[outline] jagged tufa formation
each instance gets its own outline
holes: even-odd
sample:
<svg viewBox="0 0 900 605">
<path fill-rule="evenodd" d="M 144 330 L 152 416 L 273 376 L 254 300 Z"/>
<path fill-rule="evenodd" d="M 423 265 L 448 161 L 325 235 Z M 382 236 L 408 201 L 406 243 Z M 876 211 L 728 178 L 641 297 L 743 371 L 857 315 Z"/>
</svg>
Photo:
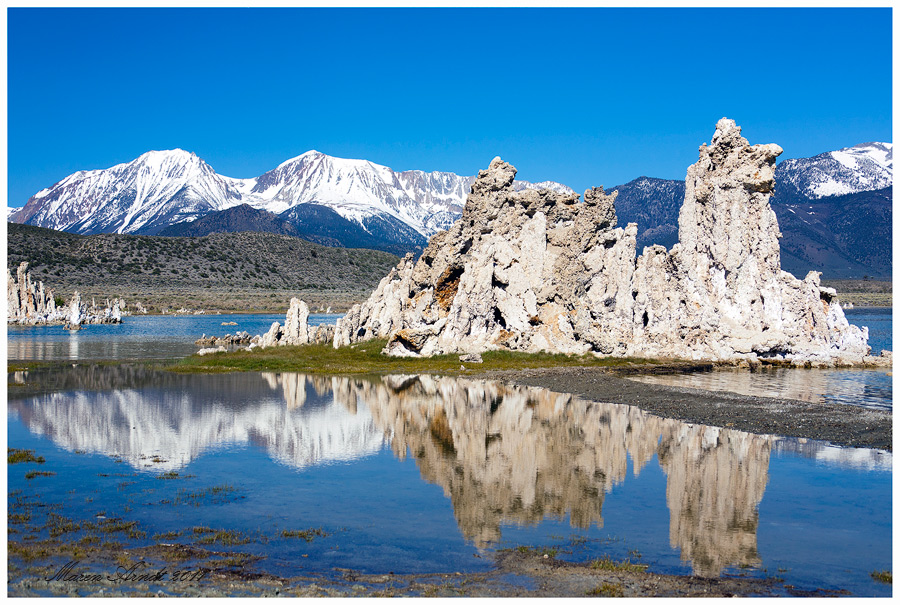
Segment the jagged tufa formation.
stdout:
<svg viewBox="0 0 900 605">
<path fill-rule="evenodd" d="M 22 262 L 14 275 L 8 267 L 8 305 L 7 310 L 8 324 L 29 325 L 53 325 L 64 324 L 66 329 L 79 330 L 83 324 L 96 324 L 121 323 L 123 315 L 127 315 L 124 300 L 116 298 L 111 302 L 107 298 L 105 307 L 98 307 L 93 298 L 89 307 L 82 299 L 77 290 L 68 304 L 57 307 L 53 291 L 45 288 L 42 281 L 35 285 L 28 270 L 28 262 Z"/>
<path fill-rule="evenodd" d="M 637 226 L 616 227 L 615 197 L 598 188 L 586 191 L 582 204 L 576 194 L 562 194 L 547 190 L 514 191 L 515 168 L 497 158 L 475 180 L 461 218 L 447 231 L 435 235 L 417 263 L 408 255 L 381 283 L 366 302 L 351 309 L 336 327 L 335 347 L 375 337 L 389 338 L 385 352 L 391 355 L 425 355 L 502 349 L 723 360 L 779 358 L 801 363 L 860 363 L 868 353 L 867 330 L 848 325 L 833 290 L 820 287 L 818 273 L 810 272 L 802 282 L 780 268 L 779 229 L 768 200 L 774 188 L 775 158 L 783 151 L 776 145 L 750 145 L 732 120 L 721 119 L 710 144 L 701 146 L 699 161 L 688 169 L 685 200 L 679 218 L 679 242 L 669 251 L 660 246 L 649 247 L 635 259 Z"/>
</svg>

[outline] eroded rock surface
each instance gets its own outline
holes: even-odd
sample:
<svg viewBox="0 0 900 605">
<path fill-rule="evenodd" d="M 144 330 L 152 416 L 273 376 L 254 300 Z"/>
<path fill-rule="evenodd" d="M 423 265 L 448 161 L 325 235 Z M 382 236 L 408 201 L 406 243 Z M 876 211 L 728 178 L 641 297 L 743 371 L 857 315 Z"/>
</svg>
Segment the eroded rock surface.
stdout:
<svg viewBox="0 0 900 605">
<path fill-rule="evenodd" d="M 779 229 L 768 200 L 774 189 L 775 158 L 782 152 L 777 145 L 750 145 L 732 120 L 721 119 L 710 144 L 701 146 L 699 161 L 688 169 L 685 200 L 679 217 L 680 241 L 669 252 L 660 246 L 648 247 L 635 259 L 637 226 L 618 227 L 614 207 L 615 196 L 596 188 L 586 191 L 582 203 L 577 195 L 544 190 L 514 191 L 515 168 L 496 157 L 476 178 L 461 218 L 447 231 L 435 235 L 417 263 L 407 256 L 380 284 L 365 303 L 353 307 L 337 325 L 334 347 L 372 338 L 388 338 L 385 353 L 398 356 L 473 353 L 499 349 L 723 360 L 786 359 L 798 364 L 861 363 L 869 351 L 866 329 L 848 325 L 833 289 L 821 287 L 815 271 L 800 280 L 780 269 Z"/>
<path fill-rule="evenodd" d="M 24 262 L 19 265 L 15 277 L 8 268 L 8 323 L 36 324 L 58 322 L 62 320 L 65 315 L 65 310 L 57 308 L 52 290 L 45 290 L 43 282 L 35 284 L 27 270 L 28 262 Z"/>
<path fill-rule="evenodd" d="M 257 335 L 250 340 L 252 349 L 256 347 L 265 348 L 275 346 L 314 344 L 324 344 L 335 340 L 335 326 L 326 325 L 310 326 L 308 322 L 309 316 L 309 308 L 305 302 L 297 298 L 292 298 L 285 319 L 285 325 L 281 326 L 279 322 L 273 322 L 267 333 L 261 336 Z"/>
<path fill-rule="evenodd" d="M 118 298 L 112 300 L 106 299 L 106 307 L 99 307 L 93 299 L 90 306 L 83 302 L 79 293 L 75 292 L 68 304 L 57 307 L 53 291 L 45 288 L 43 282 L 34 283 L 28 270 L 28 263 L 24 262 L 19 265 L 15 278 L 8 268 L 8 323 L 27 325 L 55 325 L 64 324 L 66 328 L 76 330 L 86 324 L 121 323 L 123 316 L 128 314 L 125 310 L 125 302 Z"/>
</svg>

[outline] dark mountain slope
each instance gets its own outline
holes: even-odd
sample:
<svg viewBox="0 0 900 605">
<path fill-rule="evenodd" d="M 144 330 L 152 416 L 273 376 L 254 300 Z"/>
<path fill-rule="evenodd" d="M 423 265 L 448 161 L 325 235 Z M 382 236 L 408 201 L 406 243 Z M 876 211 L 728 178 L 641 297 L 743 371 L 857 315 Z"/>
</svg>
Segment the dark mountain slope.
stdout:
<svg viewBox="0 0 900 605">
<path fill-rule="evenodd" d="M 289 236 L 259 232 L 216 233 L 201 237 L 168 237 L 109 234 L 82 236 L 38 227 L 8 223 L 8 266 L 15 269 L 21 261 L 29 261 L 34 280 L 41 280 L 58 290 L 83 289 L 99 289 L 111 293 L 125 289 L 148 291 L 154 289 L 237 289 L 341 291 L 371 291 L 399 260 L 396 256 L 380 251 L 327 247 Z"/>
<path fill-rule="evenodd" d="M 216 212 L 212 212 L 192 222 L 183 222 L 168 226 L 157 233 L 161 236 L 199 237 L 215 233 L 264 232 L 299 237 L 297 229 L 274 214 L 263 210 L 255 209 L 247 204 L 242 204 L 237 206 Z"/>
</svg>

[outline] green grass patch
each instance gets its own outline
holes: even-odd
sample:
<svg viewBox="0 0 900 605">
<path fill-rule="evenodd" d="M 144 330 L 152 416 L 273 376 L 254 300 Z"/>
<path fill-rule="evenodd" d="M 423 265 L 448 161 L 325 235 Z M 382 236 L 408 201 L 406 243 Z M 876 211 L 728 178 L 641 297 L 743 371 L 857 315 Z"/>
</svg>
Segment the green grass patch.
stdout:
<svg viewBox="0 0 900 605">
<path fill-rule="evenodd" d="M 40 476 L 53 476 L 57 473 L 50 471 L 31 471 L 25 474 L 25 479 L 30 480 Z"/>
<path fill-rule="evenodd" d="M 892 571 L 882 570 L 880 571 L 874 571 L 870 574 L 873 579 L 879 582 L 887 584 L 892 584 Z"/>
<path fill-rule="evenodd" d="M 645 572 L 649 566 L 647 565 L 633 563 L 628 560 L 614 561 L 607 555 L 602 558 L 592 560 L 590 564 L 590 568 L 595 570 L 612 571 Z"/>
<path fill-rule="evenodd" d="M 668 363 L 667 361 L 623 357 L 597 357 L 593 355 L 574 355 L 501 351 L 490 351 L 482 354 L 483 364 L 461 363 L 458 354 L 447 354 L 424 358 L 391 357 L 380 353 L 387 343 L 382 338 L 336 349 L 330 344 L 317 344 L 268 348 L 200 356 L 192 356 L 171 367 L 173 371 L 185 373 L 209 373 L 245 371 L 301 372 L 311 374 L 386 374 L 399 373 L 420 374 L 425 373 L 458 374 L 501 370 L 555 367 L 585 367 L 624 368 L 639 365 Z"/>
<path fill-rule="evenodd" d="M 281 534 L 283 538 L 301 538 L 308 542 L 312 542 L 317 537 L 326 537 L 330 534 L 319 527 L 315 529 L 299 530 L 283 530 Z"/>
<path fill-rule="evenodd" d="M 46 463 L 44 457 L 34 455 L 34 450 L 28 450 L 12 448 L 8 448 L 8 464 L 12 464 L 34 462 L 40 464 Z"/>
</svg>

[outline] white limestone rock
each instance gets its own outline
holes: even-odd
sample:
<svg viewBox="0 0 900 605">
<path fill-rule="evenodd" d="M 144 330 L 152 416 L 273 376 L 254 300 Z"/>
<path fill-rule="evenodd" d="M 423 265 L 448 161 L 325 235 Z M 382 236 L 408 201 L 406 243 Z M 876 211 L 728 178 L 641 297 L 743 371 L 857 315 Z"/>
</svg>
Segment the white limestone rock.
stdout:
<svg viewBox="0 0 900 605">
<path fill-rule="evenodd" d="M 286 315 L 283 335 L 278 344 L 282 346 L 287 345 L 297 345 L 308 344 L 310 340 L 309 328 L 308 324 L 309 310 L 307 304 L 303 301 L 297 298 L 292 298 Z"/>
<path fill-rule="evenodd" d="M 200 349 L 197 353 L 197 355 L 201 356 L 223 352 L 226 352 L 226 348 L 223 346 L 219 346 L 217 347 L 213 347 Z"/>
<path fill-rule="evenodd" d="M 283 328 L 278 321 L 273 323 L 265 335 L 251 338 L 245 333 L 238 333 L 247 336 L 241 341 L 256 343 L 259 348 L 265 348 L 275 346 L 292 346 L 309 344 L 313 342 L 330 342 L 334 337 L 333 331 L 329 331 L 330 326 L 324 329 L 320 326 L 312 330 L 308 323 L 309 313 L 308 305 L 303 301 L 297 298 L 292 298 L 285 319 L 285 324 Z"/>
<path fill-rule="evenodd" d="M 780 269 L 779 226 L 768 201 L 774 188 L 775 159 L 782 151 L 777 145 L 750 145 L 732 120 L 721 119 L 710 144 L 701 146 L 699 161 L 688 169 L 685 200 L 679 216 L 680 241 L 669 251 L 654 245 L 635 258 L 637 226 L 617 227 L 613 196 L 598 188 L 586 191 L 581 204 L 577 195 L 543 190 L 514 191 L 515 168 L 497 158 L 475 179 L 461 218 L 447 231 L 435 235 L 417 263 L 408 256 L 382 280 L 367 301 L 352 308 L 337 324 L 333 344 L 338 347 L 373 338 L 388 338 L 387 355 L 408 356 L 480 352 L 495 349 L 753 361 L 766 357 L 790 360 L 797 364 L 857 364 L 868 354 L 867 331 L 848 324 L 834 291 L 820 286 L 817 272 L 799 280 Z"/>
<path fill-rule="evenodd" d="M 280 323 L 276 321 L 271 326 L 268 332 L 264 335 L 262 337 L 259 343 L 260 348 L 266 348 L 268 347 L 277 346 L 278 343 L 282 334 L 282 329 Z"/>
</svg>

